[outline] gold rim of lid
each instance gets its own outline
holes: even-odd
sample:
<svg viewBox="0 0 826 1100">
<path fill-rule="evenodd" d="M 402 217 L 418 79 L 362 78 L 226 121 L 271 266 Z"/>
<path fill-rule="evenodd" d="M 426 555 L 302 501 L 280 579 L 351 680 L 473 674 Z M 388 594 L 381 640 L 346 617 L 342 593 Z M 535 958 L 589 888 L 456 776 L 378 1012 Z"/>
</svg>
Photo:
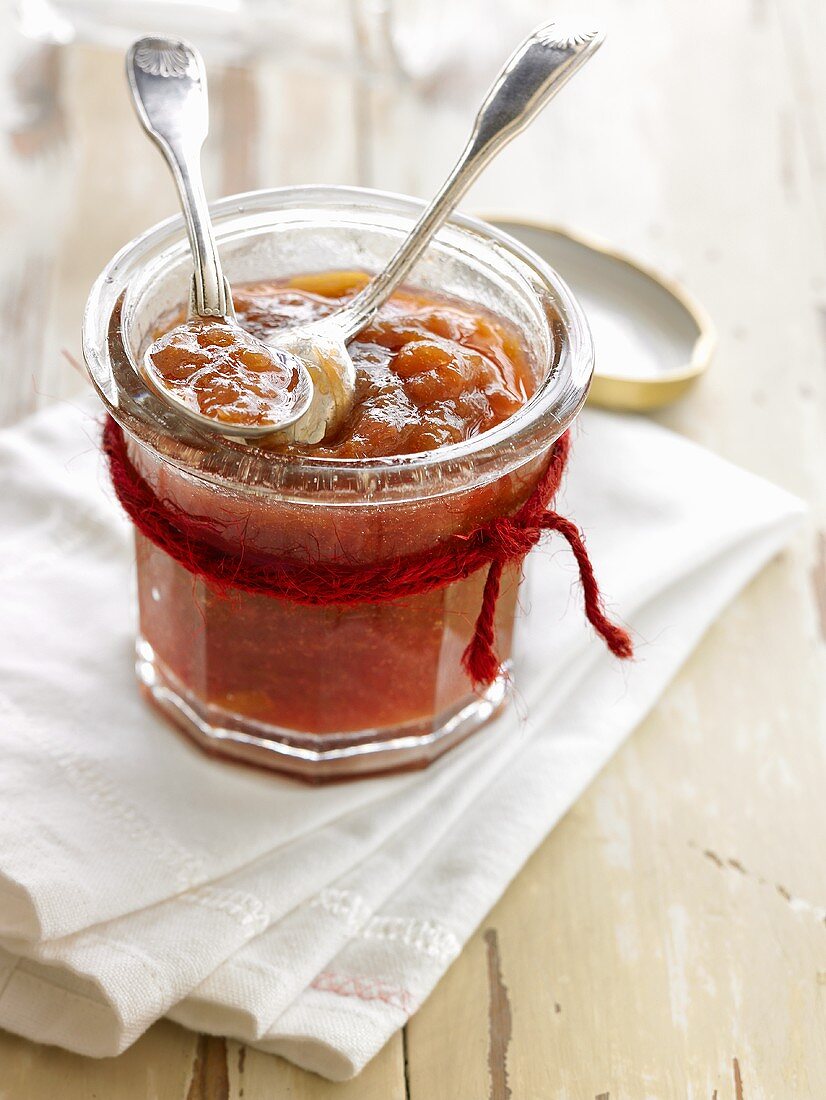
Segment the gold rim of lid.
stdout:
<svg viewBox="0 0 826 1100">
<path fill-rule="evenodd" d="M 656 284 L 677 301 L 696 326 L 697 333 L 688 362 L 684 366 L 667 372 L 657 378 L 615 374 L 596 367 L 588 398 L 589 402 L 608 408 L 638 411 L 654 409 L 671 403 L 683 395 L 708 370 L 717 342 L 716 330 L 706 310 L 688 290 L 675 280 L 665 276 L 646 264 L 599 238 L 573 231 L 558 224 L 501 212 L 484 212 L 475 215 L 508 233 L 508 225 L 547 232 L 563 238 L 624 265 Z"/>
</svg>

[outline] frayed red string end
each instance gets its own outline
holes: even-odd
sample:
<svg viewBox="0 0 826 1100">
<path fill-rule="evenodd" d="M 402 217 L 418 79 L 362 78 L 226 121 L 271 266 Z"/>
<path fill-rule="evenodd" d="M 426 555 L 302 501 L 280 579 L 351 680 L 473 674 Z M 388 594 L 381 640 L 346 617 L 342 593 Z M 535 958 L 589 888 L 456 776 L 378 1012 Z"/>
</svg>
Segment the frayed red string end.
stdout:
<svg viewBox="0 0 826 1100">
<path fill-rule="evenodd" d="M 584 600 L 586 618 L 597 634 L 603 639 L 611 653 L 620 660 L 633 657 L 633 645 L 630 635 L 626 630 L 610 620 L 605 612 L 596 578 L 581 533 L 573 523 L 554 512 L 546 511 L 540 521 L 541 531 L 557 531 L 566 539 L 577 563 Z M 502 564 L 498 561 L 491 564 L 485 587 L 482 604 L 472 637 L 462 656 L 462 664 L 476 688 L 489 686 L 499 673 L 501 664 L 496 654 L 494 621 L 501 580 Z"/>
<path fill-rule="evenodd" d="M 483 595 L 482 605 L 475 624 L 473 635 L 462 656 L 462 664 L 475 687 L 483 687 L 492 683 L 500 672 L 500 662 L 495 650 L 495 614 L 502 574 L 502 564 L 494 561 L 489 568 Z"/>
</svg>

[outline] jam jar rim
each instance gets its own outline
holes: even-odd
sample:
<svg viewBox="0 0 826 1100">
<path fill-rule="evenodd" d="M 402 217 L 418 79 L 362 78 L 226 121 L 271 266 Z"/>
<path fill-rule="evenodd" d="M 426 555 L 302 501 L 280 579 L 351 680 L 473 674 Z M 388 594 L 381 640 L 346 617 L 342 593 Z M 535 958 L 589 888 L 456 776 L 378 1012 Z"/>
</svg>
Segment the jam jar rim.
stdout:
<svg viewBox="0 0 826 1100">
<path fill-rule="evenodd" d="M 299 481 L 309 479 L 314 494 L 331 487 L 341 504 L 354 493 L 367 499 L 379 497 L 385 502 L 410 486 L 409 479 L 433 474 L 437 483 L 424 492 L 429 496 L 457 490 L 446 473 L 473 472 L 474 483 L 484 482 L 522 464 L 553 443 L 568 428 L 584 404 L 593 374 L 594 356 L 591 332 L 581 307 L 561 276 L 542 258 L 511 236 L 470 215 L 454 213 L 446 224 L 488 244 L 526 270 L 551 297 L 565 336 L 564 346 L 555 346 L 551 353 L 568 356 L 575 378 L 566 391 L 555 394 L 551 385 L 559 363 L 553 364 L 535 393 L 515 414 L 487 431 L 444 447 L 407 454 L 364 458 L 295 455 L 267 452 L 201 431 L 162 403 L 142 382 L 138 401 L 121 402 L 111 360 L 113 341 L 122 348 L 124 362 L 129 361 L 135 379 L 140 379 L 134 357 L 128 353 L 121 329 L 121 316 L 130 266 L 147 262 L 160 241 L 166 241 L 166 251 L 185 245 L 184 222 L 179 213 L 152 226 L 123 246 L 104 268 L 92 287 L 83 316 L 83 351 L 92 384 L 110 415 L 138 442 L 197 479 L 236 486 L 247 491 L 277 491 L 291 497 Z M 391 192 L 340 185 L 302 185 L 257 190 L 227 196 L 210 204 L 220 244 L 223 217 L 306 208 L 378 209 L 410 216 L 410 225 L 425 205 L 420 199 Z M 229 471 L 233 463 L 240 468 L 256 467 L 257 477 L 244 477 Z M 219 461 L 204 460 L 204 455 L 228 458 L 228 469 Z M 532 439 L 541 424 L 540 440 Z M 191 441 L 191 446 L 180 446 L 182 439 Z"/>
</svg>

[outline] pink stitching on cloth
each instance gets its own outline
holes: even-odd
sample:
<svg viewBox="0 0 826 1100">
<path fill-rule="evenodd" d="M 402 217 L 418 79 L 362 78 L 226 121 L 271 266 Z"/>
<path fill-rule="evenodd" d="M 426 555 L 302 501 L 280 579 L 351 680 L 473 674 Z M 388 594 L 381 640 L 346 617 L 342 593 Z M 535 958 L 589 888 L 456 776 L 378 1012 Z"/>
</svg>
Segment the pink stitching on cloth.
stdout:
<svg viewBox="0 0 826 1100">
<path fill-rule="evenodd" d="M 321 972 L 311 983 L 312 988 L 346 997 L 354 997 L 367 1001 L 379 1000 L 393 1007 L 398 1008 L 410 1017 L 415 1009 L 415 1001 L 412 995 L 406 990 L 391 986 L 379 979 L 374 979 L 343 975 L 330 972 Z"/>
</svg>

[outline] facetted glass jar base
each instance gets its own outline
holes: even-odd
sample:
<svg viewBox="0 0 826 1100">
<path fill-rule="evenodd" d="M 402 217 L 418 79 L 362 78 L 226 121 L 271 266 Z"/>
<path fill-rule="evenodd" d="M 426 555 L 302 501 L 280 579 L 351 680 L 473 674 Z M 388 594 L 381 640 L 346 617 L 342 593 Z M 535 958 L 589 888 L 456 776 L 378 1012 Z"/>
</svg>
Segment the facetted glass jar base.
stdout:
<svg viewBox="0 0 826 1100">
<path fill-rule="evenodd" d="M 512 691 L 510 663 L 503 665 L 499 677 L 484 691 L 465 704 L 428 719 L 387 728 L 324 734 L 307 734 L 251 720 L 210 705 L 191 692 L 165 666 L 145 639 L 139 637 L 136 649 L 136 673 L 142 691 L 160 711 L 207 753 L 300 777 L 308 782 L 322 782 L 424 767 L 482 727 L 504 707 Z"/>
</svg>

